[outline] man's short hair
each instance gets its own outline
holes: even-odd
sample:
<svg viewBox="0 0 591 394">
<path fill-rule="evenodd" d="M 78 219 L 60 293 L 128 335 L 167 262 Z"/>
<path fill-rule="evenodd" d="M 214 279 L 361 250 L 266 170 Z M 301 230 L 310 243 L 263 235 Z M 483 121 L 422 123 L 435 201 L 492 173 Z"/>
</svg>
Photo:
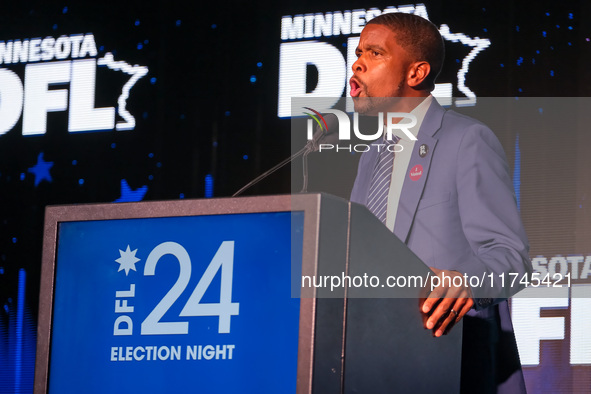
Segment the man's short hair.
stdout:
<svg viewBox="0 0 591 394">
<path fill-rule="evenodd" d="M 413 61 L 425 61 L 429 63 L 431 70 L 423 83 L 422 87 L 430 91 L 434 89 L 435 80 L 442 68 L 445 50 L 443 40 L 436 26 L 426 19 L 417 15 L 402 13 L 386 13 L 370 20 L 367 24 L 376 24 L 383 25 L 390 28 L 395 34 L 397 42 L 401 47 L 409 53 Z"/>
</svg>

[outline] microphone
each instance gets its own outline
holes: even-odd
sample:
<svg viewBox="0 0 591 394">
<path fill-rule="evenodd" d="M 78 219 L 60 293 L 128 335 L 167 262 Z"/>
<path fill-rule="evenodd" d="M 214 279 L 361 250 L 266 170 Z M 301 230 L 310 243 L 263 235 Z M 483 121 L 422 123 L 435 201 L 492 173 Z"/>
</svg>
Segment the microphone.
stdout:
<svg viewBox="0 0 591 394">
<path fill-rule="evenodd" d="M 309 153 L 320 151 L 320 144 L 332 144 L 338 141 L 338 117 L 334 114 L 330 113 L 323 116 L 324 120 L 326 123 L 326 131 L 323 131 L 321 127 L 317 127 L 312 139 L 308 142 L 307 146 L 309 149 L 303 153 L 302 166 L 303 164 L 303 184 L 300 193 L 304 193 L 307 192 L 308 180 L 308 159 L 307 157 Z"/>
<path fill-rule="evenodd" d="M 310 153 L 320 151 L 320 145 L 325 143 L 329 144 L 333 144 L 338 141 L 338 118 L 333 114 L 328 114 L 323 116 L 326 121 L 327 130 L 324 130 L 317 125 L 312 139 L 300 150 L 294 154 L 263 173 L 244 186 L 232 195 L 232 197 L 238 196 L 257 183 L 286 165 L 290 163 L 297 158 L 304 155 L 303 161 L 304 171 L 304 184 L 301 192 L 307 191 L 307 180 L 308 176 L 307 163 L 307 155 Z"/>
<path fill-rule="evenodd" d="M 327 113 L 323 117 L 326 122 L 326 126 L 327 130 L 325 132 L 320 126 L 316 125 L 314 134 L 312 140 L 311 139 L 305 147 L 309 147 L 309 153 L 316 152 L 320 149 L 319 144 L 333 144 L 338 141 L 338 129 L 339 125 L 337 116 L 331 113 Z"/>
</svg>

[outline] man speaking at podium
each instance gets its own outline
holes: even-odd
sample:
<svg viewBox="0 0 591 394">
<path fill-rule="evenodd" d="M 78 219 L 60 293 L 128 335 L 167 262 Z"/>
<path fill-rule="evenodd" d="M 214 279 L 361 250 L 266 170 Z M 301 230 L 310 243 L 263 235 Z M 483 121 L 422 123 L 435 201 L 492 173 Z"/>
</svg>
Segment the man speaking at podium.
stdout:
<svg viewBox="0 0 591 394">
<path fill-rule="evenodd" d="M 350 83 L 356 112 L 368 114 L 392 112 L 412 113 L 417 123 L 392 141 L 380 140 L 380 144 L 396 143 L 403 147 L 396 149 L 372 149 L 362 155 L 350 200 L 365 205 L 443 280 L 444 284 L 434 289 L 420 308 L 425 317 L 425 327 L 438 337 L 452 329 L 453 325 L 463 319 L 463 335 L 461 389 L 462 393 L 515 393 L 526 392 L 506 298 L 519 289 L 500 288 L 500 282 L 483 290 L 472 288 L 463 281 L 451 281 L 458 276 L 465 278 L 517 274 L 519 278 L 531 272 L 527 240 L 517 208 L 505 155 L 498 140 L 489 128 L 475 120 L 442 108 L 430 94 L 443 63 L 444 44 L 437 28 L 424 18 L 411 14 L 389 13 L 372 19 L 362 31 Z M 461 286 L 448 285 L 461 282 Z"/>
</svg>

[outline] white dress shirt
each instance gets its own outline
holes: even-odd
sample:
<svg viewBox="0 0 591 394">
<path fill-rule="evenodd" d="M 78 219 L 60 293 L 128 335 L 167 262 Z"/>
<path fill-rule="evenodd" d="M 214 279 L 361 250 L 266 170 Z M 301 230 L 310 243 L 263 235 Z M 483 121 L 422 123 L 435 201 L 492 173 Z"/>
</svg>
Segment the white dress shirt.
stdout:
<svg viewBox="0 0 591 394">
<path fill-rule="evenodd" d="M 390 186 L 388 197 L 386 225 L 393 232 L 401 192 L 404 181 L 408 171 L 409 164 L 414 147 L 415 142 L 403 133 L 401 133 L 399 142 L 397 144 L 403 147 L 402 151 L 398 152 L 399 148 L 396 149 Z M 414 108 L 411 112 L 417 119 L 417 124 L 408 130 L 416 137 L 417 137 L 426 113 L 434 97 L 430 95 L 423 100 L 418 106 Z"/>
</svg>

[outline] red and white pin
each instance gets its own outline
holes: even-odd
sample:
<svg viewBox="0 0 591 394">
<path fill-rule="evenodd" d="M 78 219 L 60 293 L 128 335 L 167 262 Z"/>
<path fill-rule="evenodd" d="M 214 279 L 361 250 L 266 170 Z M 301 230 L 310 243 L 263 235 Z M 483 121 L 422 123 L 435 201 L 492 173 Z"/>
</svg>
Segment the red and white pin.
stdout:
<svg viewBox="0 0 591 394">
<path fill-rule="evenodd" d="M 423 173 L 423 169 L 422 165 L 418 164 L 411 168 L 409 175 L 412 181 L 416 181 L 420 179 Z"/>
</svg>

